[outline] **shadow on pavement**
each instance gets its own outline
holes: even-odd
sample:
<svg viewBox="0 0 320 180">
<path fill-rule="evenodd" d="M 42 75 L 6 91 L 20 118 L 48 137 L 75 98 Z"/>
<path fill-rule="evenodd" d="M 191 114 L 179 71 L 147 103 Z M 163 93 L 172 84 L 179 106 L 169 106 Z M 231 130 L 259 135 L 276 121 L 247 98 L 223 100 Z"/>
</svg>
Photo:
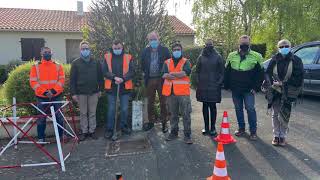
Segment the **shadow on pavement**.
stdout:
<svg viewBox="0 0 320 180">
<path fill-rule="evenodd" d="M 224 145 L 224 151 L 227 163 L 227 167 L 228 175 L 232 178 L 230 179 L 247 180 L 263 180 L 265 179 L 248 160 L 236 145 L 237 144 L 227 144 L 229 145 Z M 211 140 L 213 141 L 211 142 L 215 144 L 215 147 L 217 147 L 217 142 L 212 139 Z"/>
<path fill-rule="evenodd" d="M 320 174 L 320 164 L 313 159 L 308 155 L 298 149 L 293 146 L 292 146 L 289 144 L 288 143 L 285 149 L 287 150 L 287 151 L 292 153 L 296 157 L 303 162 L 311 169 L 316 172 Z"/>
<path fill-rule="evenodd" d="M 299 180 L 304 179 L 309 179 L 305 175 L 290 162 L 289 162 L 287 158 L 286 158 L 278 152 L 270 145 L 265 143 L 262 139 L 260 139 L 259 137 L 257 141 L 249 141 L 257 151 L 258 152 L 268 161 L 271 166 L 277 173 L 282 179 L 295 179 Z"/>
</svg>

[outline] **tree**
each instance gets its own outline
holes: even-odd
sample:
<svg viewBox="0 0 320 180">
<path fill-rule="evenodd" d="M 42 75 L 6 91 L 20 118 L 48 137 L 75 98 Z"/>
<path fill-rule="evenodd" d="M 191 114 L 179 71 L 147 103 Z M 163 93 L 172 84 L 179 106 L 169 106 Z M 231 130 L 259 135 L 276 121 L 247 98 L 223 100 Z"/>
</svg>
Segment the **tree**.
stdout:
<svg viewBox="0 0 320 180">
<path fill-rule="evenodd" d="M 240 34 L 247 34 L 251 36 L 254 43 L 267 43 L 267 57 L 270 57 L 276 50 L 276 44 L 280 39 L 287 38 L 294 44 L 299 44 L 307 41 L 320 40 L 320 29 L 318 28 L 320 24 L 320 0 L 234 0 L 197 0 L 194 4 L 193 8 L 194 18 L 194 23 L 196 27 L 197 36 L 200 42 L 206 38 L 212 38 L 223 44 L 227 52 L 229 52 L 234 48 Z"/>
<path fill-rule="evenodd" d="M 139 58 L 140 51 L 147 45 L 147 34 L 152 31 L 157 31 L 160 35 L 162 42 L 167 44 L 173 37 L 171 24 L 170 26 L 165 8 L 167 0 L 163 1 L 164 0 L 97 0 L 99 1 L 94 1 L 91 7 L 91 12 L 88 21 L 90 32 L 89 39 L 96 47 L 97 53 L 101 55 L 101 54 L 110 49 L 113 39 L 118 39 L 124 42 L 126 48 L 135 58 Z"/>
</svg>

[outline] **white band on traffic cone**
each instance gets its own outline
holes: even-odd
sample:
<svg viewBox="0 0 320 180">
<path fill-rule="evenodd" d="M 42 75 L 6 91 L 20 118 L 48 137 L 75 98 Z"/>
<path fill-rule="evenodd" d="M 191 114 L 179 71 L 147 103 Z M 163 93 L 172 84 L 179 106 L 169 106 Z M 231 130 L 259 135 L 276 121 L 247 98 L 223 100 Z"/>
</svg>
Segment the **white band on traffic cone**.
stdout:
<svg viewBox="0 0 320 180">
<path fill-rule="evenodd" d="M 214 167 L 214 169 L 213 174 L 217 176 L 223 177 L 227 176 L 227 169 L 225 168 L 220 168 Z"/>
<path fill-rule="evenodd" d="M 228 123 L 228 117 L 223 117 L 223 123 Z"/>
<path fill-rule="evenodd" d="M 221 128 L 221 134 L 231 134 L 229 132 L 229 128 Z"/>
<path fill-rule="evenodd" d="M 225 159 L 225 157 L 224 152 L 217 152 L 216 155 L 216 160 L 224 161 Z"/>
</svg>

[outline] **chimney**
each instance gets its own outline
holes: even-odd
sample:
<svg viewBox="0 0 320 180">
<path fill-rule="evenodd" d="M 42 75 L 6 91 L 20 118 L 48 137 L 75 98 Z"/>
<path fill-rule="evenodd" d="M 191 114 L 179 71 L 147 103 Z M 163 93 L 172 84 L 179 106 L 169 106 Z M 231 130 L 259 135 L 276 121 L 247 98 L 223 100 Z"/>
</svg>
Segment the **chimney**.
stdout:
<svg viewBox="0 0 320 180">
<path fill-rule="evenodd" d="M 83 8 L 83 1 L 77 1 L 77 13 L 79 16 L 83 16 L 84 15 Z"/>
</svg>

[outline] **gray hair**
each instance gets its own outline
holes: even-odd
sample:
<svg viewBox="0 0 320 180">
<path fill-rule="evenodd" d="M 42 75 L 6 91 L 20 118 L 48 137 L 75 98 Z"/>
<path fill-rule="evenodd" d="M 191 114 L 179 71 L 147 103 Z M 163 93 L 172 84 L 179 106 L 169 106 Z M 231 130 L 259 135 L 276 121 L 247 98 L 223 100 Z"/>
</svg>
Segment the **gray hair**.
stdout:
<svg viewBox="0 0 320 180">
<path fill-rule="evenodd" d="M 147 36 L 148 40 L 149 39 L 151 35 L 155 34 L 156 35 L 158 39 L 160 39 L 159 34 L 155 31 L 150 32 Z"/>
<path fill-rule="evenodd" d="M 277 45 L 278 45 L 278 47 L 281 45 L 289 45 L 291 48 L 291 42 L 290 41 L 286 39 L 283 39 L 279 41 Z"/>
</svg>

